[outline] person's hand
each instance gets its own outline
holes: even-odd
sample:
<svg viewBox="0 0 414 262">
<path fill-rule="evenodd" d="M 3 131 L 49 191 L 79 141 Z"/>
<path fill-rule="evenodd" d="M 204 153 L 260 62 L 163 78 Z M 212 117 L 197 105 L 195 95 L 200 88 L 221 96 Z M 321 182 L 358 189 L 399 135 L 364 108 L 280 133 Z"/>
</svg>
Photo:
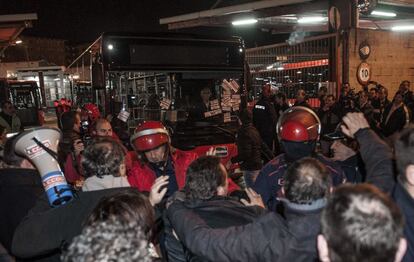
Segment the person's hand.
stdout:
<svg viewBox="0 0 414 262">
<path fill-rule="evenodd" d="M 352 138 L 354 138 L 355 133 L 356 133 L 361 129 L 368 128 L 370 127 L 366 119 L 365 118 L 363 113 L 348 113 L 347 115 L 343 117 L 343 123 L 346 125 L 341 125 L 341 129 L 344 134 Z"/>
<path fill-rule="evenodd" d="M 332 152 L 333 150 L 333 155 L 332 160 L 337 161 L 343 161 L 355 155 L 356 153 L 355 151 L 350 148 L 346 146 L 341 142 L 337 140 L 333 142 L 333 143 L 331 146 Z"/>
<path fill-rule="evenodd" d="M 215 156 L 216 155 L 216 151 L 214 147 L 210 147 L 208 151 L 206 152 L 206 156 Z"/>
<path fill-rule="evenodd" d="M 84 145 L 82 141 L 80 139 L 76 139 L 74 142 L 73 146 L 74 148 L 74 152 L 76 156 L 79 156 L 82 151 L 84 150 Z"/>
<path fill-rule="evenodd" d="M 248 200 L 242 199 L 240 200 L 244 205 L 249 206 L 259 206 L 263 208 L 265 208 L 265 206 L 262 199 L 260 195 L 256 193 L 253 189 L 249 188 L 245 188 L 247 189 L 245 190 L 249 198 L 250 202 L 246 201 Z"/>
<path fill-rule="evenodd" d="M 166 193 L 168 188 L 163 186 L 169 185 L 168 184 L 169 182 L 168 181 L 169 177 L 167 176 L 161 176 L 157 178 L 151 188 L 150 194 L 149 196 L 149 200 L 152 206 L 154 206 L 159 203 L 160 203 Z"/>
<path fill-rule="evenodd" d="M 74 184 L 75 189 L 81 189 L 84 183 L 84 178 L 79 178 L 81 179 L 76 180 Z"/>
</svg>

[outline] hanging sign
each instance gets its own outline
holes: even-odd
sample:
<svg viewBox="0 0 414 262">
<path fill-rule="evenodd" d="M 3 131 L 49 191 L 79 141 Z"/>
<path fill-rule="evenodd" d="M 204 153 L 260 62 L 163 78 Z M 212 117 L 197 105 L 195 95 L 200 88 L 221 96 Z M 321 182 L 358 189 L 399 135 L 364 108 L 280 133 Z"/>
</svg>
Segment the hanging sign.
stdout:
<svg viewBox="0 0 414 262">
<path fill-rule="evenodd" d="M 372 74 L 370 65 L 368 63 L 364 62 L 363 62 L 358 66 L 357 73 L 357 79 L 359 83 L 363 85 L 367 85 L 371 78 L 371 74 Z"/>
<path fill-rule="evenodd" d="M 359 46 L 359 55 L 362 60 L 365 60 L 370 56 L 371 52 L 371 48 L 367 41 L 363 41 Z"/>
</svg>

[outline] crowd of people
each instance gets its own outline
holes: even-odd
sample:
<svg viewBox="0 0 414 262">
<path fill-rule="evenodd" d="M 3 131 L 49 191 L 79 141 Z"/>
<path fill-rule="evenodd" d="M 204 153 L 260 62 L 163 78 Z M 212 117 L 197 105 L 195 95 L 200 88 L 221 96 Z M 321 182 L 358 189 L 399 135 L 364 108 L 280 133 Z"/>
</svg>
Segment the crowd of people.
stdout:
<svg viewBox="0 0 414 262">
<path fill-rule="evenodd" d="M 310 107 L 304 90 L 299 90 L 294 105 L 290 105 L 283 93 L 271 94 L 271 87 L 265 84 L 261 97 L 252 110 L 245 108 L 239 113 L 240 127 L 236 137 L 238 152 L 230 161 L 239 164 L 245 183 L 236 184 L 225 165 L 212 149 L 204 156 L 172 147 L 170 134 L 164 125 L 157 121 L 144 121 L 138 124 L 134 133 L 126 139 L 116 119 L 103 118 L 96 106 L 89 105 L 75 112 L 67 108 L 58 112 L 58 125 L 63 135 L 56 152 L 58 161 L 67 181 L 72 187 L 74 199 L 58 207 L 50 207 L 37 167 L 30 159 L 16 153 L 15 147 L 18 136 L 4 137 L 12 124 L 1 129 L 3 145 L 2 168 L 0 172 L 0 261 L 263 261 L 414 261 L 414 129 L 409 127 L 414 104 L 409 81 L 404 81 L 390 102 L 387 89 L 381 85 L 356 93 L 345 83 L 338 99 L 321 88 L 319 110 Z M 6 120 L 14 119 L 12 113 Z"/>
</svg>

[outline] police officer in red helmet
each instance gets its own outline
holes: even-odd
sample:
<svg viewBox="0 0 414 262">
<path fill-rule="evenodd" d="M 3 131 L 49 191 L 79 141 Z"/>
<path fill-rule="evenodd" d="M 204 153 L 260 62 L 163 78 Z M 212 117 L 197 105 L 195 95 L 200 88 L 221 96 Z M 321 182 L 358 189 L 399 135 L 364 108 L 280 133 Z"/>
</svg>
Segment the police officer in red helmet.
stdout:
<svg viewBox="0 0 414 262">
<path fill-rule="evenodd" d="M 260 194 L 265 204 L 270 210 L 276 210 L 279 203 L 278 197 L 284 197 L 281 191 L 284 181 L 284 174 L 289 165 L 294 162 L 305 157 L 314 157 L 327 166 L 332 178 L 333 186 L 346 182 L 346 176 L 338 164 L 322 155 L 315 152 L 317 143 L 321 130 L 321 123 L 314 111 L 306 107 L 296 106 L 285 111 L 277 123 L 277 134 L 283 149 L 284 153 L 279 155 L 264 166 L 261 170 L 257 178 L 253 189 Z"/>
<path fill-rule="evenodd" d="M 185 174 L 187 169 L 191 162 L 197 158 L 196 154 L 192 152 L 187 152 L 176 149 L 172 150 L 170 143 L 170 137 L 168 131 L 162 123 L 157 121 L 144 121 L 138 125 L 134 133 L 131 137 L 131 143 L 138 156 L 138 161 L 134 161 L 132 168 L 129 173 L 128 179 L 131 186 L 136 187 L 141 191 L 145 191 L 150 192 L 152 186 L 157 178 L 166 177 L 165 182 L 167 189 L 166 196 L 170 196 L 176 191 L 184 186 L 185 182 Z"/>
</svg>

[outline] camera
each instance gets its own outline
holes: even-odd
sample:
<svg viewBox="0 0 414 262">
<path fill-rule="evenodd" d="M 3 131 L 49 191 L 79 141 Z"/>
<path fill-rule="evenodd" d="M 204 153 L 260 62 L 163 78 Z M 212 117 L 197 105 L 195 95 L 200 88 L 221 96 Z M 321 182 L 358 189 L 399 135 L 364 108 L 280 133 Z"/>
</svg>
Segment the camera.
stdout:
<svg viewBox="0 0 414 262">
<path fill-rule="evenodd" d="M 88 133 L 89 128 L 89 124 L 88 120 L 85 120 L 81 122 L 80 133 L 83 134 L 84 134 Z"/>
</svg>

